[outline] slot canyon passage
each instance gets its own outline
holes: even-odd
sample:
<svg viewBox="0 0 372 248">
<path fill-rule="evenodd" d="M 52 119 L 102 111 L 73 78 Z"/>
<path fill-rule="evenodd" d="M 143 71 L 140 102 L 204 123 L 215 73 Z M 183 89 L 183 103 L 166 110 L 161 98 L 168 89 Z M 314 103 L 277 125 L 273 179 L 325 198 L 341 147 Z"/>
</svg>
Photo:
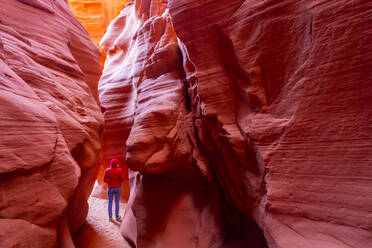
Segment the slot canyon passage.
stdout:
<svg viewBox="0 0 372 248">
<path fill-rule="evenodd" d="M 369 1 L 357 0 L 128 0 L 7 0 L 0 3 L 0 247 L 77 247 L 240 248 L 372 248 L 372 53 L 371 30 L 372 6 Z M 103 172 L 112 157 L 118 158 L 126 173 L 122 195 L 122 222 L 107 222 L 106 193 Z"/>
</svg>

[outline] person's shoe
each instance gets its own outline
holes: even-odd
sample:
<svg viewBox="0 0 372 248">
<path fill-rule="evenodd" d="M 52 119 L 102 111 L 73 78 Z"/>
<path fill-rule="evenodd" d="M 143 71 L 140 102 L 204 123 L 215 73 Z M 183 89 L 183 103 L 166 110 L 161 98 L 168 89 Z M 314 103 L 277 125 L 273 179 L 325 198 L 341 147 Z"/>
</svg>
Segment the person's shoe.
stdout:
<svg viewBox="0 0 372 248">
<path fill-rule="evenodd" d="M 117 217 L 116 215 L 116 220 L 119 221 L 121 220 L 121 216 L 119 214 Z"/>
<path fill-rule="evenodd" d="M 112 222 L 114 220 L 111 218 L 109 218 L 109 222 Z"/>
</svg>

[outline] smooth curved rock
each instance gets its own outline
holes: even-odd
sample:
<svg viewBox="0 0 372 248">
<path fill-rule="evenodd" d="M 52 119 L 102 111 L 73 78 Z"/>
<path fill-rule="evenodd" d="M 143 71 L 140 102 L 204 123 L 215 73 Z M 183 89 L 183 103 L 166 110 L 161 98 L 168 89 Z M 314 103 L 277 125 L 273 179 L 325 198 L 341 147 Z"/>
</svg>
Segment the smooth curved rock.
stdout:
<svg viewBox="0 0 372 248">
<path fill-rule="evenodd" d="M 86 29 L 91 39 L 99 48 L 101 52 L 101 59 L 100 57 L 101 66 L 103 69 L 106 57 L 106 54 L 100 46 L 99 43 L 106 31 L 111 21 L 119 15 L 120 11 L 129 0 L 69 0 L 68 3 L 73 13 Z M 101 156 L 99 160 L 100 168 L 97 175 L 97 183 L 94 188 L 92 195 L 100 198 L 107 199 L 107 186 L 103 181 L 103 176 L 105 168 L 109 167 L 109 162 L 113 157 L 119 154 L 112 154 L 104 152 L 103 156 Z M 126 179 L 123 184 L 121 197 L 124 202 L 129 198 L 129 187 L 128 182 Z M 127 167 L 125 161 L 119 157 L 120 161 L 120 165 L 124 168 L 125 178 L 127 178 Z M 106 140 L 106 135 L 103 136 L 103 141 Z"/>
<path fill-rule="evenodd" d="M 195 134 L 195 114 L 192 110 L 188 90 L 188 84 L 185 75 L 182 48 L 172 26 L 166 2 L 136 1 L 127 4 L 118 17 L 110 25 L 106 34 L 101 42 L 101 47 L 109 54 L 99 85 L 100 99 L 105 118 L 105 132 L 103 142 L 103 154 L 125 159 L 130 169 L 129 175 L 131 186 L 131 190 L 121 229 L 124 236 L 128 242 L 139 247 L 152 247 L 157 245 L 161 247 L 218 247 L 222 245 L 233 244 L 236 240 L 229 240 L 225 235 L 228 231 L 225 225 L 234 213 L 225 208 L 225 200 L 208 167 L 208 162 Z M 249 225 L 247 229 L 243 228 L 237 232 L 240 239 L 250 231 L 258 230 L 256 226 Z M 259 232 L 254 239 L 238 241 L 252 243 L 257 242 L 262 247 L 262 237 Z M 247 218 L 243 217 L 245 223 L 252 223 Z"/>
<path fill-rule="evenodd" d="M 127 4 L 120 14 L 110 25 L 100 45 L 108 55 L 99 86 L 99 94 L 104 112 L 106 132 L 103 141 L 104 156 L 125 157 L 128 164 L 131 192 L 121 229 L 127 241 L 138 247 L 232 247 L 242 246 L 279 248 L 303 247 L 357 247 L 366 248 L 372 246 L 371 223 L 371 154 L 372 131 L 370 122 L 372 93 L 370 68 L 372 53 L 367 30 L 370 8 L 366 2 L 332 1 L 249 1 L 175 0 L 163 1 L 137 0 Z"/>
<path fill-rule="evenodd" d="M 0 247 L 56 247 L 57 238 L 71 240 L 71 237 L 64 237 L 62 233 L 58 234 L 58 227 L 63 218 L 67 218 L 67 227 L 72 235 L 81 227 L 85 220 L 87 209 L 86 201 L 92 189 L 97 172 L 97 159 L 100 148 L 99 140 L 103 121 L 97 101 L 97 82 L 100 75 L 99 51 L 90 40 L 85 30 L 72 14 L 66 2 L 62 0 L 54 1 L 20 1 L 12 0 L 0 2 L 0 127 L 0 236 L 6 235 L 6 239 L 0 238 Z M 85 201 L 85 205 L 76 207 L 77 203 Z M 90 180 L 84 180 L 89 175 Z"/>
<path fill-rule="evenodd" d="M 103 53 L 101 48 L 99 47 L 99 43 L 111 21 L 116 17 L 117 17 L 123 7 L 129 0 L 72 0 L 68 0 L 68 3 L 72 11 L 78 20 L 80 21 L 87 31 L 94 44 L 100 48 L 102 54 L 100 60 L 102 69 L 107 55 Z"/>
<path fill-rule="evenodd" d="M 19 219 L 0 219 L 0 241 L 1 247 L 57 247 L 57 242 L 53 228 L 41 228 L 26 221 Z"/>
</svg>

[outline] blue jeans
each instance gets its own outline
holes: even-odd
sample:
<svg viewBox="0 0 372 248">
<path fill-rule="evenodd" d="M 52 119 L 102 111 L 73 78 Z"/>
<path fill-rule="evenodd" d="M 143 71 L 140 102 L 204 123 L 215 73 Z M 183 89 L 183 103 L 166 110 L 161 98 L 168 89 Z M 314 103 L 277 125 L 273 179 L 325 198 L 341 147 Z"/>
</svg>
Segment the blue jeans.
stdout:
<svg viewBox="0 0 372 248">
<path fill-rule="evenodd" d="M 109 198 L 108 207 L 109 218 L 112 218 L 112 205 L 114 194 L 115 196 L 115 216 L 118 217 L 119 215 L 119 202 L 121 190 L 121 187 L 116 187 L 114 188 L 108 188 L 107 193 L 108 191 L 108 200 Z"/>
</svg>

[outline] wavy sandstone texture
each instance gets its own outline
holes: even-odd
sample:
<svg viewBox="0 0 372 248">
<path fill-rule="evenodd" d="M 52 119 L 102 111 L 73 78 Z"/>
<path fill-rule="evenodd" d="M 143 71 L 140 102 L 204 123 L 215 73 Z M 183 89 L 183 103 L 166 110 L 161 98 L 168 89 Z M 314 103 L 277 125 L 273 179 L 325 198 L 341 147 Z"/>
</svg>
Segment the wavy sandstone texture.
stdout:
<svg viewBox="0 0 372 248">
<path fill-rule="evenodd" d="M 362 1 L 323 1 L 199 0 L 171 0 L 165 1 L 138 0 L 129 2 L 109 27 L 100 45 L 108 55 L 99 86 L 99 96 L 104 111 L 106 134 L 103 143 L 104 154 L 125 157 L 129 168 L 131 191 L 121 230 L 127 241 L 138 247 L 203 247 L 340 248 L 352 247 L 367 248 L 372 246 L 372 156 L 372 122 L 371 48 L 368 20 L 372 18 L 370 5 Z"/>
<path fill-rule="evenodd" d="M 103 69 L 106 57 L 105 53 L 99 45 L 99 43 L 107 29 L 107 28 L 112 20 L 119 15 L 121 8 L 130 0 L 68 0 L 69 6 L 76 17 L 86 29 L 91 39 L 99 48 L 101 52 L 101 56 L 100 61 Z M 101 164 L 97 177 L 97 183 L 92 194 L 97 197 L 107 199 L 107 186 L 103 181 L 104 170 L 109 166 L 109 161 L 113 158 L 112 154 L 105 152 L 99 163 Z M 124 181 L 122 195 L 123 201 L 129 198 L 129 190 L 128 181 Z M 119 157 L 121 166 L 127 170 L 125 162 L 122 158 Z M 103 135 L 103 140 L 105 140 L 105 135 Z"/>
<path fill-rule="evenodd" d="M 68 0 L 69 5 L 73 13 L 86 29 L 90 37 L 95 44 L 99 47 L 99 43 L 111 21 L 119 15 L 121 8 L 130 0 Z M 103 67 L 106 56 L 103 52 L 100 59 L 101 63 L 102 68 Z"/>
<path fill-rule="evenodd" d="M 50 1 L 28 0 L 8 0 L 0 2 L 0 133 L 0 247 L 56 247 L 58 242 L 61 247 L 68 247 L 72 245 L 70 234 L 74 234 L 82 225 L 85 220 L 88 208 L 86 201 L 92 189 L 97 171 L 96 161 L 100 147 L 99 136 L 102 129 L 103 119 L 97 103 L 97 84 L 100 74 L 99 51 L 90 40 L 85 30 L 72 14 L 65 0 Z"/>
</svg>

